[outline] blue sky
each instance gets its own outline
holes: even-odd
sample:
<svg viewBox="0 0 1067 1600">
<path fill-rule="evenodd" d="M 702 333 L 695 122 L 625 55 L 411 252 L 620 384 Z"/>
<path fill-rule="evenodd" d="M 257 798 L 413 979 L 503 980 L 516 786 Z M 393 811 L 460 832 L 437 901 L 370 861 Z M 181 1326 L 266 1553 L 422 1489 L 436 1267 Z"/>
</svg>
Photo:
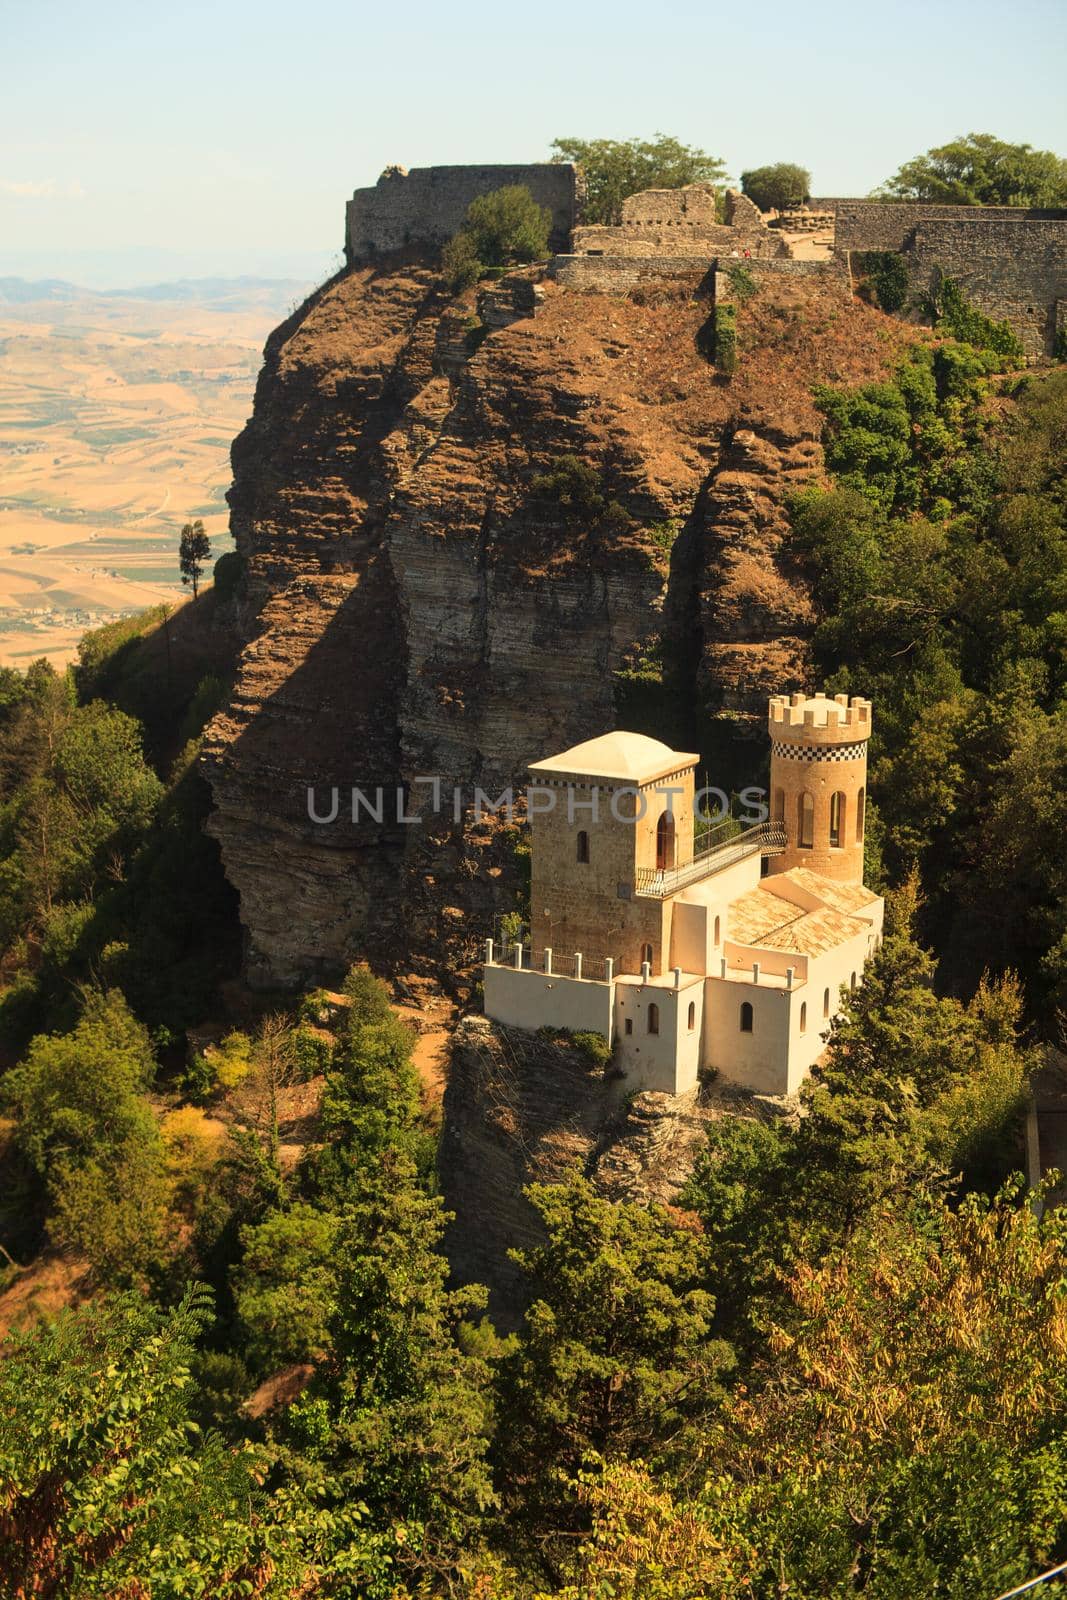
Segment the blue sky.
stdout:
<svg viewBox="0 0 1067 1600">
<path fill-rule="evenodd" d="M 68 276 L 105 286 L 180 274 L 262 272 L 315 276 L 328 269 L 341 244 L 344 199 L 388 164 L 542 159 L 555 135 L 624 137 L 666 131 L 724 157 L 732 173 L 775 159 L 796 159 L 813 171 L 815 193 L 865 193 L 910 156 L 960 133 L 977 129 L 1067 153 L 1067 39 L 1062 0 L 1019 0 L 1007 7 L 974 0 L 899 0 L 895 3 L 675 0 L 515 4 L 460 0 L 284 5 L 275 0 L 176 0 L 158 8 L 148 0 L 0 0 L 4 87 L 0 105 L 0 272 Z"/>
</svg>

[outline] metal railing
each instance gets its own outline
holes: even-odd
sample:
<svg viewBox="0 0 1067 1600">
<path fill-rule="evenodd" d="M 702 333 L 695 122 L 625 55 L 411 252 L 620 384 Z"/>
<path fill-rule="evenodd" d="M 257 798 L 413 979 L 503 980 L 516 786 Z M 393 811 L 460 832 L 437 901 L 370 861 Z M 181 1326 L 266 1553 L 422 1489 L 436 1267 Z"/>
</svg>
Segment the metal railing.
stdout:
<svg viewBox="0 0 1067 1600">
<path fill-rule="evenodd" d="M 690 863 L 674 869 L 638 869 L 635 876 L 635 893 L 642 897 L 665 898 L 681 889 L 755 853 L 766 855 L 778 854 L 786 848 L 787 838 L 784 823 L 765 822 L 754 826 L 719 843 L 712 842 Z"/>
</svg>

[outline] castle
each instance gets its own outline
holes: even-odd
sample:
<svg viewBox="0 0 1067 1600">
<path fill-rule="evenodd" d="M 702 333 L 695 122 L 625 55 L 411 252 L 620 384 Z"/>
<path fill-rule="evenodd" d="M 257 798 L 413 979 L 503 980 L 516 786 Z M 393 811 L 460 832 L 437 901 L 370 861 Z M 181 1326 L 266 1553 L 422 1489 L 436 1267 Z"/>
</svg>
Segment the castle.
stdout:
<svg viewBox="0 0 1067 1600">
<path fill-rule="evenodd" d="M 814 199 L 813 211 L 796 220 L 800 232 L 819 214 L 830 226 L 824 259 L 796 259 L 784 236 L 744 195 L 727 192 L 724 223 L 717 220 L 716 196 L 707 184 L 646 192 L 626 198 L 618 227 L 582 226 L 584 183 L 578 167 L 559 163 L 385 169 L 375 186 L 356 190 L 346 208 L 345 253 L 349 264 L 370 262 L 391 251 L 437 249 L 463 226 L 470 201 L 505 185 L 524 185 L 551 214 L 552 276 L 569 287 L 627 294 L 641 279 L 699 273 L 718 295 L 730 257 L 741 256 L 758 277 L 824 275 L 838 279 L 844 294 L 864 272 L 863 257 L 872 252 L 889 252 L 900 256 L 916 298 L 932 292 L 942 274 L 955 278 L 980 312 L 1010 322 L 1029 356 L 1052 355 L 1067 334 L 1067 211 L 868 201 L 844 198 Z"/>
<path fill-rule="evenodd" d="M 824 1048 L 823 1036 L 839 1007 L 842 987 L 854 989 L 882 935 L 883 901 L 863 884 L 866 772 L 872 708 L 866 699 L 797 694 L 770 700 L 771 778 L 770 817 L 740 832 L 729 823 L 699 832 L 702 808 L 695 786 L 696 757 L 639 734 L 614 731 L 531 765 L 528 798 L 532 863 L 530 943 L 499 950 L 487 940 L 484 973 L 484 1012 L 504 1025 L 533 1030 L 544 1026 L 602 1034 L 629 1086 L 673 1093 L 689 1091 L 708 1070 L 747 1090 L 777 1097 L 794 1094 Z"/>
</svg>

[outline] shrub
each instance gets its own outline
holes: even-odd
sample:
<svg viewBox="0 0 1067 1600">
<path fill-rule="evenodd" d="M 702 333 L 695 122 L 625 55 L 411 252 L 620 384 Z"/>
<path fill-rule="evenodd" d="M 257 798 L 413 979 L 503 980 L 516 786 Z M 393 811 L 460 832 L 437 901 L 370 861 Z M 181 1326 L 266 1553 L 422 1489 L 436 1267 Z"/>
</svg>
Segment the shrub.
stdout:
<svg viewBox="0 0 1067 1600">
<path fill-rule="evenodd" d="M 545 258 L 552 217 L 547 208 L 539 206 L 527 188 L 520 185 L 511 185 L 478 197 L 469 206 L 464 228 L 445 245 L 442 254 L 442 267 L 450 288 L 455 292 L 469 287 L 487 272 L 498 276 L 498 270 L 513 264 L 537 261 Z"/>
<path fill-rule="evenodd" d="M 731 294 L 736 303 L 743 306 L 758 293 L 759 286 L 753 273 L 744 263 L 738 262 L 728 268 L 727 273 Z"/>
<path fill-rule="evenodd" d="M 988 350 L 1014 361 L 1023 359 L 1024 353 L 1021 343 L 1008 321 L 994 321 L 976 309 L 968 299 L 959 283 L 950 277 L 943 276 L 928 307 L 938 329 L 983 350 Z"/>
<path fill-rule="evenodd" d="M 579 1031 L 572 1034 L 572 1042 L 575 1048 L 585 1055 L 592 1065 L 598 1067 L 606 1067 L 611 1058 L 611 1048 L 608 1042 L 601 1034 L 588 1031 Z"/>
<path fill-rule="evenodd" d="M 860 254 L 857 262 L 861 280 L 858 292 L 887 313 L 893 313 L 900 310 L 908 303 L 910 285 L 905 261 L 898 253 L 886 251 L 874 251 Z"/>
<path fill-rule="evenodd" d="M 714 311 L 713 349 L 712 356 L 713 363 L 723 375 L 730 376 L 736 371 L 737 358 L 736 311 L 734 306 L 727 304 L 718 304 Z"/>
<path fill-rule="evenodd" d="M 780 162 L 741 173 L 742 190 L 762 211 L 781 210 L 804 203 L 810 195 L 811 173 L 795 164 Z"/>
</svg>

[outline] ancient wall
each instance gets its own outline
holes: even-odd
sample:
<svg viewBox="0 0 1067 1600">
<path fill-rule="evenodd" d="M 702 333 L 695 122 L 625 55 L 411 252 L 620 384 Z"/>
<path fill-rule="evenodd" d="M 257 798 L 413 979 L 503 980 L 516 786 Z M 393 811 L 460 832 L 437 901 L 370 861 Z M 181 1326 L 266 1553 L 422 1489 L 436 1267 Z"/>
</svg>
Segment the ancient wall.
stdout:
<svg viewBox="0 0 1067 1600">
<path fill-rule="evenodd" d="M 708 273 L 710 262 L 707 256 L 657 254 L 649 252 L 646 244 L 645 254 L 598 254 L 557 255 L 550 264 L 549 275 L 567 288 L 616 294 L 626 294 L 641 285 L 656 279 L 691 277 L 694 289 Z"/>
<path fill-rule="evenodd" d="M 913 283 L 919 291 L 933 288 L 939 271 L 957 280 L 972 303 L 988 315 L 1010 321 L 1029 355 L 1050 354 L 1067 308 L 1067 220 L 1008 220 L 1005 214 L 922 222 L 915 230 L 911 247 L 904 254 Z"/>
<path fill-rule="evenodd" d="M 405 169 L 388 167 L 373 188 L 356 189 L 346 208 L 346 256 L 350 264 L 409 246 L 443 244 L 463 226 L 471 200 L 505 186 L 522 185 L 552 214 L 551 244 L 555 249 L 568 248 L 570 232 L 580 213 L 582 183 L 577 167 L 566 162 L 517 165 L 456 166 Z"/>
<path fill-rule="evenodd" d="M 702 184 L 673 189 L 652 189 L 629 196 L 622 203 L 622 227 L 657 228 L 675 226 L 714 226 L 718 224 L 715 192 Z"/>
<path fill-rule="evenodd" d="M 903 202 L 875 202 L 849 199 L 812 201 L 812 206 L 835 212 L 835 244 L 838 249 L 902 251 L 910 245 L 915 229 L 920 225 L 943 222 L 959 224 L 966 221 L 1024 223 L 1042 221 L 1059 222 L 1065 228 L 1064 237 L 1067 242 L 1067 210 L 1034 210 L 1006 207 L 972 207 Z"/>
</svg>

